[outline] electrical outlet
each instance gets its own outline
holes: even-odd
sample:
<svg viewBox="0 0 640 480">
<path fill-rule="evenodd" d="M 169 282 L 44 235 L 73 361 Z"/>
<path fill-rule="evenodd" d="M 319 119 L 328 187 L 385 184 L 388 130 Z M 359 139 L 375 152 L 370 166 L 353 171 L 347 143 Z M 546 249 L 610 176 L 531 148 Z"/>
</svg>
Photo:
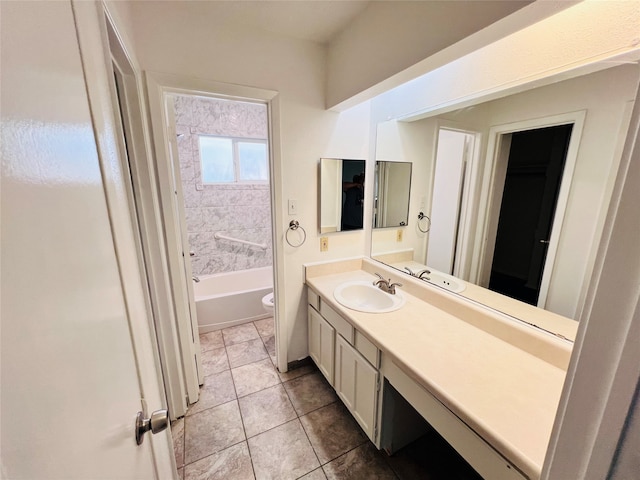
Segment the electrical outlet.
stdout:
<svg viewBox="0 0 640 480">
<path fill-rule="evenodd" d="M 328 237 L 321 237 L 320 240 L 320 250 L 321 252 L 325 252 L 328 251 Z"/>
<path fill-rule="evenodd" d="M 298 204 L 297 200 L 292 199 L 288 199 L 288 214 L 291 215 L 297 215 L 298 213 Z"/>
<path fill-rule="evenodd" d="M 403 231 L 402 229 L 398 229 L 397 231 L 396 240 L 398 242 L 402 242 L 403 238 Z"/>
</svg>

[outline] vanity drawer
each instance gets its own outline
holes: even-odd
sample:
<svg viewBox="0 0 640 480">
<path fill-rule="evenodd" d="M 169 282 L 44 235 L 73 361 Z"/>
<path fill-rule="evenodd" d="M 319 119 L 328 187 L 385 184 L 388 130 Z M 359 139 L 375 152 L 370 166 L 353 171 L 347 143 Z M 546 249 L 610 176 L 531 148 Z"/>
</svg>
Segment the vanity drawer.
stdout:
<svg viewBox="0 0 640 480">
<path fill-rule="evenodd" d="M 320 310 L 320 299 L 319 295 L 314 292 L 311 288 L 307 288 L 308 298 L 308 302 L 312 307 L 318 311 Z"/>
<path fill-rule="evenodd" d="M 357 330 L 355 330 L 355 346 L 357 350 L 361 353 L 363 357 L 367 359 L 375 368 L 379 368 L 379 352 L 378 348 L 361 333 Z"/>
<path fill-rule="evenodd" d="M 354 330 L 350 323 L 349 323 L 326 303 L 320 298 L 320 313 L 335 329 L 338 333 L 352 345 L 354 344 Z"/>
</svg>

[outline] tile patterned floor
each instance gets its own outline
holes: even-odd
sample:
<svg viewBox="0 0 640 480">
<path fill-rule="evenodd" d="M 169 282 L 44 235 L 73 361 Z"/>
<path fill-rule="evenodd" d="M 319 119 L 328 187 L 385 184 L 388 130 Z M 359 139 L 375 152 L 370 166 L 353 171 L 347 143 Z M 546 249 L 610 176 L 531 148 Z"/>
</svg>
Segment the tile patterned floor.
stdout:
<svg viewBox="0 0 640 480">
<path fill-rule="evenodd" d="M 482 480 L 435 433 L 427 435 L 391 457 L 376 450 L 315 366 L 310 365 L 282 374 L 276 370 L 273 319 L 269 318 L 200 336 L 205 379 L 200 400 L 189 408 L 186 416 L 172 424 L 175 454 L 180 476 L 183 480 L 249 480 L 253 479 L 360 480 L 437 479 Z"/>
</svg>

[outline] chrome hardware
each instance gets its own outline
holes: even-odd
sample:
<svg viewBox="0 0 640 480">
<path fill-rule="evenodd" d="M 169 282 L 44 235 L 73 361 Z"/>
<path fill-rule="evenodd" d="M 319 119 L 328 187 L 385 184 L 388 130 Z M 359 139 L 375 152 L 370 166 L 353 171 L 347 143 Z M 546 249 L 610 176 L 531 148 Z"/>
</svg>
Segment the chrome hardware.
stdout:
<svg viewBox="0 0 640 480">
<path fill-rule="evenodd" d="M 199 277 L 195 276 L 192 276 L 192 280 L 196 283 L 199 283 L 200 281 Z"/>
<path fill-rule="evenodd" d="M 423 277 L 423 276 L 432 274 L 431 273 L 431 271 L 427 269 L 424 269 L 416 274 L 416 275 L 419 279 L 423 279 L 430 280 L 428 276 L 427 277 Z"/>
<path fill-rule="evenodd" d="M 426 215 L 422 212 L 419 212 L 418 217 L 418 229 L 423 233 L 427 233 L 430 231 L 431 225 L 431 219 Z M 422 228 L 420 221 L 424 219 L 426 219 L 426 223 L 425 228 Z"/>
<path fill-rule="evenodd" d="M 141 445 L 143 442 L 143 437 L 146 432 L 150 430 L 154 434 L 164 431 L 168 427 L 169 423 L 168 410 L 157 410 L 151 414 L 150 418 L 144 418 L 144 412 L 139 411 L 136 418 L 135 431 L 135 436 L 137 445 Z"/>
<path fill-rule="evenodd" d="M 416 276 L 416 274 L 408 267 L 404 267 L 405 270 L 412 276 Z"/>
<path fill-rule="evenodd" d="M 549 240 L 544 240 L 542 239 L 538 241 L 541 243 L 544 244 L 549 244 Z"/>
<path fill-rule="evenodd" d="M 194 257 L 196 255 L 194 251 L 190 251 L 189 254 L 190 257 Z"/>
<path fill-rule="evenodd" d="M 373 285 L 378 287 L 385 292 L 395 296 L 396 291 L 395 290 L 396 287 L 400 287 L 403 285 L 400 283 L 391 283 L 391 279 L 385 280 L 380 274 L 376 273 L 374 274 L 379 277 L 380 280 L 374 281 Z"/>
<path fill-rule="evenodd" d="M 285 239 L 287 243 L 291 246 L 295 248 L 300 247 L 306 240 L 306 230 L 301 226 L 297 220 L 291 220 L 288 228 L 285 234 Z M 302 240 L 296 244 L 292 243 L 290 239 L 289 240 L 289 235 L 291 231 L 296 231 L 298 230 L 302 231 Z"/>
</svg>

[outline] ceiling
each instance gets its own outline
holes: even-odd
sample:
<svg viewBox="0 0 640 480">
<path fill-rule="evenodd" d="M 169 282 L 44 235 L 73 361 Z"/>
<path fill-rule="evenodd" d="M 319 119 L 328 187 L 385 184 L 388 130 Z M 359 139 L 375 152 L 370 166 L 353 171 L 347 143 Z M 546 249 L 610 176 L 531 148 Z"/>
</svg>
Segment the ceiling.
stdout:
<svg viewBox="0 0 640 480">
<path fill-rule="evenodd" d="M 371 0 L 277 0 L 247 1 L 231 0 L 225 1 L 209 0 L 207 1 L 185 1 L 182 7 L 191 10 L 197 10 L 198 15 L 211 19 L 212 24 L 223 24 L 227 26 L 240 25 L 288 37 L 312 41 L 323 44 L 329 43 L 332 39 L 366 9 Z M 158 2 L 155 6 L 160 6 L 163 2 Z M 146 2 L 141 2 L 140 6 Z"/>
</svg>

